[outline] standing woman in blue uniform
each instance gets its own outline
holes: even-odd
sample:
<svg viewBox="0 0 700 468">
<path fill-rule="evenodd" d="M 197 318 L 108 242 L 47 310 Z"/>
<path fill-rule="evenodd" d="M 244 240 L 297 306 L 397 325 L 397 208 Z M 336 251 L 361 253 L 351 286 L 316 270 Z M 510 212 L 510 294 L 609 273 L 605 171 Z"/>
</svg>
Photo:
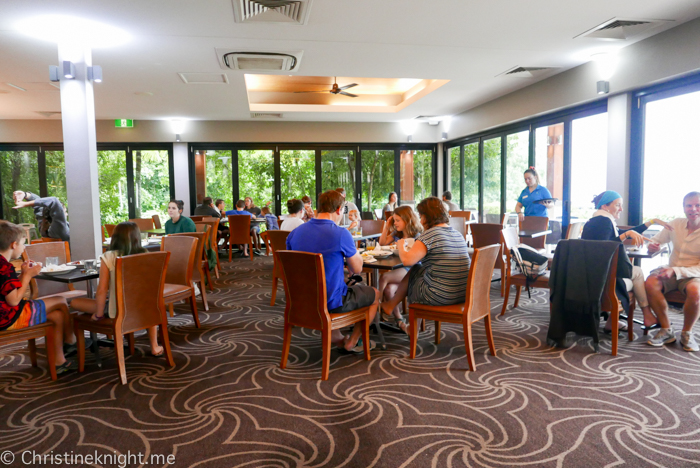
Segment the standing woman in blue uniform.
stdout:
<svg viewBox="0 0 700 468">
<path fill-rule="evenodd" d="M 524 179 L 527 186 L 521 193 L 516 203 L 515 210 L 521 222 L 525 216 L 537 216 L 548 217 L 547 206 L 535 202 L 546 199 L 551 199 L 552 195 L 546 187 L 540 185 L 539 177 L 534 167 L 530 166 L 524 173 Z"/>
</svg>

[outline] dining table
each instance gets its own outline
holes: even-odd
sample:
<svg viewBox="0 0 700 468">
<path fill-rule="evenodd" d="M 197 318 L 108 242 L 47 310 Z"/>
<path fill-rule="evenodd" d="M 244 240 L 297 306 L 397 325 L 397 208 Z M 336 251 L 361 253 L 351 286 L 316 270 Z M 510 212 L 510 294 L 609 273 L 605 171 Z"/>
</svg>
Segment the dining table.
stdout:
<svg viewBox="0 0 700 468">
<path fill-rule="evenodd" d="M 663 247 L 657 251 L 651 252 L 648 251 L 648 244 L 642 247 L 626 246 L 626 250 L 629 258 L 632 260 L 635 266 L 641 266 L 641 259 L 647 259 L 654 258 L 662 253 L 667 252 L 667 248 Z"/>
<path fill-rule="evenodd" d="M 536 238 L 548 235 L 548 234 L 552 234 L 553 231 L 551 229 L 547 229 L 545 230 L 520 230 L 518 233 L 518 237 L 525 238 Z"/>
</svg>

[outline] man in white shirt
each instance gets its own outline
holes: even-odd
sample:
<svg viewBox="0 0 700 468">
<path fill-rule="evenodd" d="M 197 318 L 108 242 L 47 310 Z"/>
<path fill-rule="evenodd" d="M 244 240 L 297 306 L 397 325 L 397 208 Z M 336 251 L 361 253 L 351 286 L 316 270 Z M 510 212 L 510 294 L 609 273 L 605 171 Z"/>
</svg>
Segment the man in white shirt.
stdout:
<svg viewBox="0 0 700 468">
<path fill-rule="evenodd" d="M 456 203 L 452 202 L 452 195 L 450 191 L 445 191 L 442 195 L 442 199 L 445 204 L 446 204 L 448 208 L 448 212 L 451 211 L 459 211 L 460 209 L 458 205 Z"/>
<path fill-rule="evenodd" d="M 356 205 L 351 201 L 346 200 L 344 205 L 343 216 L 341 223 L 344 225 L 350 224 L 348 216 L 349 212 L 354 210 L 360 213 Z M 344 200 L 346 198 L 346 193 L 344 188 L 340 187 L 336 189 L 336 192 L 340 193 Z"/>
<path fill-rule="evenodd" d="M 677 289 L 686 295 L 686 301 L 684 305 L 684 323 L 681 335 L 681 343 L 685 351 L 700 351 L 700 347 L 692 334 L 692 329 L 700 314 L 700 192 L 691 192 L 684 197 L 683 204 L 686 218 L 677 218 L 669 223 L 673 230 L 665 229 L 652 238 L 648 248 L 650 252 L 657 251 L 663 244 L 671 242 L 674 248 L 668 265 L 654 270 L 646 281 L 645 286 L 650 305 L 657 316 L 662 327 L 647 343 L 653 346 L 661 346 L 675 342 L 676 338 L 667 315 L 668 307 L 664 294 Z"/>
</svg>

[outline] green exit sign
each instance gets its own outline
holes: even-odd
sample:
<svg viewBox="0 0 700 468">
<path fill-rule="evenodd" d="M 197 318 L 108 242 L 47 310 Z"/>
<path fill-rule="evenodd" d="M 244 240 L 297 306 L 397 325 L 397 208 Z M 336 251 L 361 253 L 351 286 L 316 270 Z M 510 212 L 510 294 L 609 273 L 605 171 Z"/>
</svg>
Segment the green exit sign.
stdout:
<svg viewBox="0 0 700 468">
<path fill-rule="evenodd" d="M 118 128 L 133 128 L 133 120 L 131 119 L 116 119 L 115 122 L 115 127 Z"/>
</svg>

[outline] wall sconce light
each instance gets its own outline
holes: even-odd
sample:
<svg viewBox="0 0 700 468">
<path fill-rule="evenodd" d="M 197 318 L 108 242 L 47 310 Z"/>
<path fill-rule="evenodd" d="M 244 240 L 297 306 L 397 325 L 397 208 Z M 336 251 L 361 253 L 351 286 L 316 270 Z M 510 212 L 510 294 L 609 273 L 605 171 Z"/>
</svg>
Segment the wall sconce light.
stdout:
<svg viewBox="0 0 700 468">
<path fill-rule="evenodd" d="M 407 137 L 407 141 L 410 142 L 414 141 L 413 140 L 412 135 L 408 135 Z"/>
<path fill-rule="evenodd" d="M 91 66 L 87 67 L 87 70 L 88 80 L 92 80 L 96 83 L 101 83 L 102 81 L 102 70 L 101 66 L 93 65 L 95 66 Z"/>
<path fill-rule="evenodd" d="M 597 94 L 601 95 L 610 93 L 609 92 L 609 82 L 607 81 L 602 81 L 602 80 L 597 82 Z"/>
<path fill-rule="evenodd" d="M 616 69 L 618 61 L 618 59 L 616 55 L 612 53 L 601 53 L 590 56 L 595 63 L 597 67 L 600 80 L 597 83 L 597 93 L 601 95 L 609 93 L 609 81 Z"/>
<path fill-rule="evenodd" d="M 176 142 L 180 142 L 181 140 L 180 134 L 184 132 L 185 122 L 181 120 L 171 120 L 170 122 L 173 133 L 175 133 L 176 138 Z"/>
<path fill-rule="evenodd" d="M 448 137 L 448 136 L 447 132 L 442 132 L 441 137 L 442 140 L 446 140 Z"/>
<path fill-rule="evenodd" d="M 407 136 L 408 138 L 408 142 L 412 142 L 413 141 L 412 136 L 415 130 L 416 125 L 416 121 L 414 120 L 406 120 L 401 122 L 401 125 L 404 132 Z"/>
<path fill-rule="evenodd" d="M 60 82 L 59 67 L 57 66 L 52 65 L 53 66 L 49 66 L 50 81 L 55 82 Z"/>
<path fill-rule="evenodd" d="M 62 71 L 64 78 L 69 79 L 74 79 L 76 75 L 75 71 L 75 67 L 73 63 L 69 61 L 63 61 L 62 66 Z"/>
</svg>

